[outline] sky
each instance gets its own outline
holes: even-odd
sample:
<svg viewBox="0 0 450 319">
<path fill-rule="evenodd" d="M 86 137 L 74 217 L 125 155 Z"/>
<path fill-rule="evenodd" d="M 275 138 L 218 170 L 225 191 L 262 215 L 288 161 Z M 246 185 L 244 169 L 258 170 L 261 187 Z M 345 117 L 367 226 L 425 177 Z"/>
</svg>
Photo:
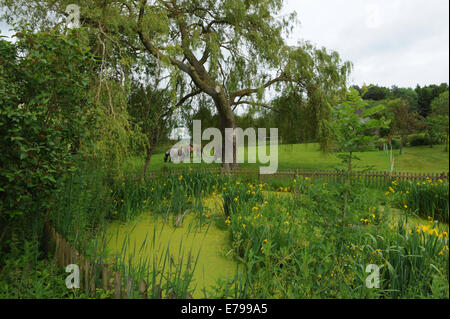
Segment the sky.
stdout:
<svg viewBox="0 0 450 319">
<path fill-rule="evenodd" d="M 402 87 L 412 87 L 449 82 L 449 0 L 287 0 L 282 14 L 296 11 L 300 25 L 296 27 L 294 32 L 289 39 L 289 44 L 295 45 L 299 40 L 307 40 L 318 46 L 337 51 L 343 60 L 351 61 L 354 66 L 350 79 L 351 84 L 376 84 L 389 87 L 395 85 Z"/>
<path fill-rule="evenodd" d="M 350 84 L 375 84 L 389 87 L 395 85 L 402 87 L 412 87 L 449 82 L 449 0 L 286 0 L 282 15 L 295 11 L 300 22 L 288 40 L 289 44 L 294 45 L 303 40 L 307 40 L 318 46 L 337 51 L 343 60 L 350 61 L 355 65 L 350 78 Z M 10 34 L 8 26 L 0 20 L 0 35 Z"/>
</svg>

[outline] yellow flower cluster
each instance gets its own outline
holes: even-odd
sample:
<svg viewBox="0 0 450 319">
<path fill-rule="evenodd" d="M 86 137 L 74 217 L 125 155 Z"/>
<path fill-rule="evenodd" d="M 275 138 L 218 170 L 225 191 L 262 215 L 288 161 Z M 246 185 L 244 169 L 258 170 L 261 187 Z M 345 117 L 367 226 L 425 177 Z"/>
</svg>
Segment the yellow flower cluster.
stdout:
<svg viewBox="0 0 450 319">
<path fill-rule="evenodd" d="M 377 254 L 375 253 L 381 254 L 382 250 L 381 249 L 377 249 L 373 251 L 372 254 L 373 255 Z"/>
<path fill-rule="evenodd" d="M 438 255 L 443 256 L 444 256 L 445 252 L 446 253 L 448 254 L 449 250 L 449 248 L 447 245 L 443 247 L 442 251 L 439 252 Z"/>
<path fill-rule="evenodd" d="M 448 233 L 446 232 L 439 233 L 439 231 L 437 228 L 433 228 L 429 225 L 421 225 L 416 227 L 416 232 L 419 234 L 426 234 L 430 236 L 436 236 L 441 239 L 442 238 L 448 238 Z"/>
<path fill-rule="evenodd" d="M 384 194 L 387 196 L 391 194 L 391 193 L 394 194 L 395 193 L 395 189 L 391 186 L 389 186 L 389 190 Z"/>
</svg>

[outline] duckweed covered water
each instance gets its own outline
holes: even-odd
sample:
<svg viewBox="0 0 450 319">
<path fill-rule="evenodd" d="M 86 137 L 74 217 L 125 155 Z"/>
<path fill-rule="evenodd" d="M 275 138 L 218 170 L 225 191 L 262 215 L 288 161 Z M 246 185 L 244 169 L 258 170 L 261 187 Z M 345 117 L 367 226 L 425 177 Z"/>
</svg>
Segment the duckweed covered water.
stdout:
<svg viewBox="0 0 450 319">
<path fill-rule="evenodd" d="M 125 251 L 125 260 L 131 259 L 132 264 L 146 263 L 150 265 L 155 256 L 162 256 L 168 250 L 172 261 L 179 261 L 184 256 L 183 265 L 187 263 L 189 252 L 192 254 L 193 264 L 198 256 L 191 287 L 195 287 L 193 298 L 205 298 L 204 290 L 208 291 L 220 279 L 234 278 L 238 268 L 237 263 L 232 260 L 231 256 L 225 256 L 230 249 L 228 243 L 227 232 L 219 229 L 212 224 L 200 226 L 196 217 L 191 215 L 186 215 L 180 227 L 174 227 L 172 217 L 168 218 L 156 217 L 149 214 L 145 214 L 133 222 L 126 224 L 116 222 L 110 225 L 106 230 L 107 248 L 111 254 L 121 254 Z"/>
</svg>

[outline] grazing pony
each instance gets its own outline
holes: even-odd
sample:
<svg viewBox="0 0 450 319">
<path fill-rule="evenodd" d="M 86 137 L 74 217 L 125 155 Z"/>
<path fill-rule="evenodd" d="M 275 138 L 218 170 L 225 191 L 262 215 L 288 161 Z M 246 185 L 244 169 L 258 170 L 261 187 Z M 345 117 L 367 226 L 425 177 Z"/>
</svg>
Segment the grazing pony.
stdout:
<svg viewBox="0 0 450 319">
<path fill-rule="evenodd" d="M 172 153 L 173 155 L 173 153 L 177 154 L 180 160 L 180 161 L 184 161 L 187 157 L 188 156 L 192 156 L 193 152 L 194 152 L 194 148 L 192 144 L 190 144 L 188 150 L 187 148 L 182 146 L 178 148 L 172 148 L 166 151 L 165 154 L 164 161 L 166 164 L 169 160 L 170 163 L 172 161 L 171 154 Z"/>
</svg>

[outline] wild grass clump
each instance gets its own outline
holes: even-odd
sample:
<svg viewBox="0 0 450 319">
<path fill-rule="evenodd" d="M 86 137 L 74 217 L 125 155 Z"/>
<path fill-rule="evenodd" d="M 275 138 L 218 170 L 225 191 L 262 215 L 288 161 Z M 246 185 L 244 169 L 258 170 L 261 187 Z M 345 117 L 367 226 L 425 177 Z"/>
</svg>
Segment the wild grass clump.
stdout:
<svg viewBox="0 0 450 319">
<path fill-rule="evenodd" d="M 445 223 L 449 223 L 449 183 L 440 179 L 436 181 L 427 177 L 426 181 L 418 182 L 401 182 L 393 181 L 385 195 L 392 198 L 393 205 L 408 212 L 413 213 L 424 218 L 430 217 Z"/>
<path fill-rule="evenodd" d="M 378 234 L 368 234 L 360 247 L 353 246 L 349 250 L 358 251 L 358 256 L 354 263 L 362 270 L 369 264 L 374 264 L 379 266 L 381 270 L 380 287 L 376 294 L 378 297 L 391 298 L 420 298 L 431 296 L 438 298 L 449 298 L 448 273 L 449 269 L 448 259 L 448 231 L 439 231 L 438 222 L 431 220 L 423 225 L 417 225 L 414 230 L 409 228 L 402 222 L 397 225 L 392 225 Z M 373 292 L 361 285 L 361 293 L 363 297 L 374 296 Z"/>
<path fill-rule="evenodd" d="M 224 198 L 229 198 L 230 205 L 229 216 L 223 216 L 231 234 L 231 248 L 235 257 L 243 266 L 234 281 L 221 282 L 222 287 L 216 286 L 216 295 L 237 298 L 407 298 L 412 296 L 416 298 L 448 296 L 448 269 L 448 232 L 437 230 L 437 226 L 418 226 L 417 229 L 405 231 L 405 215 L 401 219 L 403 224 L 389 225 L 390 214 L 384 194 L 358 185 L 352 186 L 348 206 L 348 213 L 343 216 L 343 198 L 345 190 L 343 185 L 320 182 L 313 183 L 308 179 L 298 178 L 280 188 L 280 192 L 263 192 L 261 185 L 240 185 L 225 189 Z M 378 289 L 366 288 L 366 267 L 370 264 L 380 265 L 382 286 Z M 250 192 L 251 196 L 242 201 L 237 197 Z M 262 198 L 257 196 L 258 192 L 262 194 Z"/>
</svg>

